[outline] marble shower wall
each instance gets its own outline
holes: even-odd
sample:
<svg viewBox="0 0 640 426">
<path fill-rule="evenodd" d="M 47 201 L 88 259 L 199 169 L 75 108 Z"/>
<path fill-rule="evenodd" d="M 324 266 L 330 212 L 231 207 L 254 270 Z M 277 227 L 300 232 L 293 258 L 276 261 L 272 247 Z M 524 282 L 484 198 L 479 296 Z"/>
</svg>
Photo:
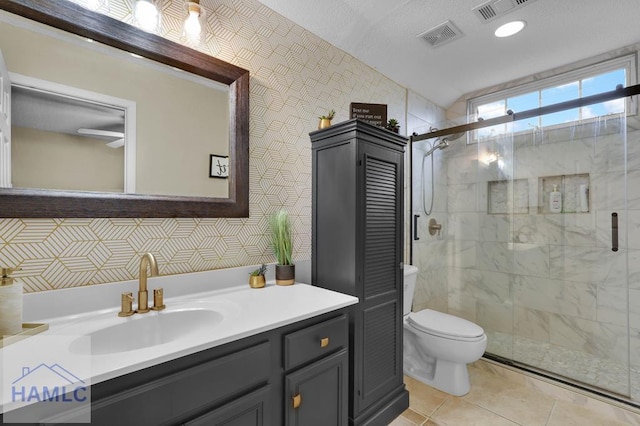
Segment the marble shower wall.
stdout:
<svg viewBox="0 0 640 426">
<path fill-rule="evenodd" d="M 294 259 L 309 260 L 311 253 L 311 148 L 308 133 L 317 128 L 319 116 L 334 108 L 337 112 L 334 123 L 348 119 L 348 109 L 351 102 L 383 103 L 388 105 L 388 116 L 405 123 L 406 89 L 358 60 L 254 0 L 202 0 L 201 4 L 206 8 L 208 37 L 198 50 L 250 70 L 250 217 L 242 219 L 69 219 L 0 219 L 0 264 L 4 266 L 21 266 L 23 270 L 15 274 L 24 284 L 25 292 L 31 292 L 133 279 L 137 276 L 139 255 L 150 250 L 158 258 L 161 274 L 183 273 L 271 262 L 275 259 L 270 251 L 267 227 L 267 216 L 283 207 L 290 211 L 295 232 Z M 163 2 L 163 37 L 179 42 L 184 12 L 183 2 L 179 0 Z M 132 21 L 131 0 L 110 0 L 110 16 L 126 22 Z"/>
<path fill-rule="evenodd" d="M 446 153 L 446 176 L 438 176 L 447 184 L 445 240 L 430 241 L 421 271 L 438 271 L 429 273 L 428 287 L 440 293 L 447 288 L 447 311 L 480 324 L 489 336 L 488 352 L 508 358 L 640 400 L 640 238 L 640 202 L 640 130 L 631 125 L 627 129 L 625 116 L 611 116 L 576 127 L 533 133 L 471 145 L 461 144 Z M 589 211 L 582 213 L 548 213 L 548 197 L 540 189 L 543 176 L 589 175 Z M 620 225 L 620 251 L 611 251 L 611 214 L 618 212 Z M 497 201 L 489 198 L 490 189 L 505 191 Z M 567 206 L 574 195 L 572 187 L 564 196 Z M 500 160 L 486 164 L 490 153 L 497 154 Z M 430 301 L 427 306 L 441 309 L 442 301 Z M 503 215 L 492 210 L 511 212 Z"/>
</svg>

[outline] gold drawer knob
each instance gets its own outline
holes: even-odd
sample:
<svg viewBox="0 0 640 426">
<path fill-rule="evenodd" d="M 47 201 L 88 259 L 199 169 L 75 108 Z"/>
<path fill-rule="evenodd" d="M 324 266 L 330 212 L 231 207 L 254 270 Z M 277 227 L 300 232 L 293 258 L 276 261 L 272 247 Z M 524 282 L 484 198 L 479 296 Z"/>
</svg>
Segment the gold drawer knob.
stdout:
<svg viewBox="0 0 640 426">
<path fill-rule="evenodd" d="M 320 344 L 321 348 L 327 347 L 329 344 L 329 338 L 327 337 L 321 339 Z"/>
<path fill-rule="evenodd" d="M 292 401 L 293 399 L 293 408 L 296 409 L 300 407 L 301 403 L 301 396 L 302 395 L 298 394 L 294 396 L 293 395 Z"/>
</svg>

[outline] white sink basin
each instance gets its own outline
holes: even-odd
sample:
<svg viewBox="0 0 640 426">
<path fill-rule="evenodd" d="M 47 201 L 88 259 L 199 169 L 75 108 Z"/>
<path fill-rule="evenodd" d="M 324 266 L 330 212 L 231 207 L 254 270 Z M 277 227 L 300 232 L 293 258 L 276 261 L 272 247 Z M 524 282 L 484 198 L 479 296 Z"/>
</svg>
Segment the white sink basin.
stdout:
<svg viewBox="0 0 640 426">
<path fill-rule="evenodd" d="M 189 309 L 169 310 L 135 315 L 125 318 L 116 317 L 108 323 L 117 322 L 115 324 L 100 328 L 81 337 L 70 344 L 69 349 L 72 353 L 87 355 L 103 355 L 131 351 L 155 346 L 172 342 L 193 333 L 203 333 L 221 323 L 226 316 L 217 310 L 204 308 Z M 90 346 L 87 344 L 85 336 L 91 337 Z"/>
</svg>

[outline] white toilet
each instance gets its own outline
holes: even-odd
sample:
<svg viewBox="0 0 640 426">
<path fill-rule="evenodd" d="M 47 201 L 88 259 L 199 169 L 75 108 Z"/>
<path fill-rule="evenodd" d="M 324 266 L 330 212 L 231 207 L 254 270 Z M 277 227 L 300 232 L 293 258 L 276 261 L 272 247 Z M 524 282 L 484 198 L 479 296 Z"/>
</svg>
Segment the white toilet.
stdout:
<svg viewBox="0 0 640 426">
<path fill-rule="evenodd" d="M 482 328 L 476 324 L 455 316 L 427 309 L 416 312 L 410 312 L 418 273 L 418 268 L 412 265 L 404 265 L 404 307 L 403 372 L 407 375 L 431 386 L 453 395 L 460 396 L 467 394 L 471 388 L 466 364 L 477 361 L 483 354 L 487 344 L 487 338 Z"/>
</svg>

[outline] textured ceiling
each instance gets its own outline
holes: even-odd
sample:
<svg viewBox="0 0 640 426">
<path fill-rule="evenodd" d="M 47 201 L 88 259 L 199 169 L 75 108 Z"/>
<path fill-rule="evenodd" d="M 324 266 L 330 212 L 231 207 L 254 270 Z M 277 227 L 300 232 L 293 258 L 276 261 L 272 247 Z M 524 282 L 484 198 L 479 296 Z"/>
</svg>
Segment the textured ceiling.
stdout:
<svg viewBox="0 0 640 426">
<path fill-rule="evenodd" d="M 371 66 L 392 79 L 443 107 L 447 107 L 464 94 L 600 54 L 621 47 L 640 42 L 640 0 L 530 0 L 527 4 L 489 22 L 482 23 L 473 11 L 475 7 L 484 4 L 485 0 L 345 0 L 258 0 L 265 5 Z M 416 36 L 449 20 L 465 34 L 461 38 L 434 48 Z M 515 19 L 524 19 L 528 25 L 522 32 L 510 38 L 498 39 L 492 34 L 499 25 Z"/>
<path fill-rule="evenodd" d="M 12 126 L 30 128 L 65 134 L 78 135 L 79 128 L 124 132 L 125 112 L 117 108 L 92 103 L 78 99 L 41 91 L 28 89 L 20 86 L 12 86 Z"/>
</svg>

